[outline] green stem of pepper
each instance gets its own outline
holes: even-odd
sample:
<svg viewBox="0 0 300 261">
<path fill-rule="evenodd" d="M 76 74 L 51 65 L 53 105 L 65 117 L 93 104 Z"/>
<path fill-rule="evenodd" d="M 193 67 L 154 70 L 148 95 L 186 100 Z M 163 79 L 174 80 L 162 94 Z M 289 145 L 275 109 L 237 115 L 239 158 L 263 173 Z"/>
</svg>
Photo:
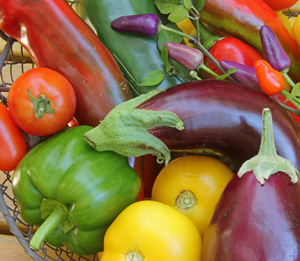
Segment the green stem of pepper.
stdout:
<svg viewBox="0 0 300 261">
<path fill-rule="evenodd" d="M 30 242 L 30 248 L 31 248 L 38 251 L 40 249 L 41 245 L 46 239 L 51 232 L 62 222 L 65 217 L 65 212 L 64 210 L 60 208 L 56 208 L 46 220 L 38 229 L 32 238 Z"/>
</svg>

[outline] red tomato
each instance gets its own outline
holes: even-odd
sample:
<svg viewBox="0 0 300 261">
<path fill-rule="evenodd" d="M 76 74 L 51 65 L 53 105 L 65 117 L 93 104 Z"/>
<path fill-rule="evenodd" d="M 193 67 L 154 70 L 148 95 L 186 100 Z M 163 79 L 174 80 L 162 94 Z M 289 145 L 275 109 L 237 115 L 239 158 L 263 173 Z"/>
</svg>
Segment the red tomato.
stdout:
<svg viewBox="0 0 300 261">
<path fill-rule="evenodd" d="M 33 68 L 20 76 L 13 84 L 8 94 L 8 106 L 13 118 L 19 127 L 26 132 L 32 135 L 41 136 L 47 136 L 55 133 L 67 126 L 72 119 L 75 112 L 76 104 L 76 100 L 75 93 L 71 84 L 64 76 L 52 70 L 45 68 Z M 38 108 L 39 105 L 41 109 L 37 111 L 43 112 L 46 105 L 51 110 L 37 116 L 34 110 Z M 36 106 L 32 100 L 32 99 L 34 96 Z M 38 97 L 40 101 L 37 100 Z"/>
<path fill-rule="evenodd" d="M 14 170 L 17 165 L 27 152 L 26 144 L 20 130 L 14 121 L 10 113 L 6 107 L 0 103 L 0 171 L 10 171 Z"/>
<path fill-rule="evenodd" d="M 279 11 L 292 7 L 296 2 L 297 4 L 298 0 L 262 0 L 265 2 L 275 11 Z"/>
<path fill-rule="evenodd" d="M 255 62 L 262 58 L 259 54 L 254 48 L 240 40 L 236 38 L 232 37 L 226 37 L 219 40 L 213 44 L 209 51 L 212 56 L 219 62 L 222 60 L 227 60 L 239 63 L 245 65 L 253 67 Z M 215 64 L 207 57 L 205 57 L 204 64 L 209 68 L 219 75 L 222 75 L 221 71 L 217 68 Z M 206 77 L 213 78 L 212 76 L 205 74 Z"/>
</svg>

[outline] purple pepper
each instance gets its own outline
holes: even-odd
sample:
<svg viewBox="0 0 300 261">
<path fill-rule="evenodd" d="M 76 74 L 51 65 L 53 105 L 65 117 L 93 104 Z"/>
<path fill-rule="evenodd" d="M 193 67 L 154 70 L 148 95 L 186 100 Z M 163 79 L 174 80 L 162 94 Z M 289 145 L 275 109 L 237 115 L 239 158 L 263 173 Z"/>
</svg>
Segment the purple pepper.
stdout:
<svg viewBox="0 0 300 261">
<path fill-rule="evenodd" d="M 267 60 L 274 69 L 281 72 L 281 71 L 290 67 L 291 63 L 291 61 L 289 57 L 279 42 L 275 34 L 274 33 L 268 26 L 265 25 L 261 27 L 260 32 L 261 41 L 264 58 Z"/>
<path fill-rule="evenodd" d="M 234 62 L 232 61 L 224 60 L 219 62 L 222 68 L 226 71 L 230 69 L 238 69 L 238 71 L 231 74 L 232 77 L 239 82 L 257 91 L 261 92 L 261 88 L 259 84 L 257 79 L 256 74 L 254 67 L 252 67 Z"/>
<path fill-rule="evenodd" d="M 200 66 L 203 61 L 203 53 L 199 50 L 195 48 L 182 44 L 172 42 L 168 42 L 164 44 L 164 46 L 168 45 L 168 55 L 174 60 L 189 70 L 194 70 L 196 69 Z"/>
<path fill-rule="evenodd" d="M 133 15 L 123 16 L 116 19 L 111 22 L 111 28 L 116 31 L 121 32 L 127 32 L 135 34 L 143 35 L 144 36 L 151 37 L 156 35 L 158 31 L 158 27 L 161 23 L 161 21 L 156 14 L 142 14 L 140 15 Z"/>
</svg>

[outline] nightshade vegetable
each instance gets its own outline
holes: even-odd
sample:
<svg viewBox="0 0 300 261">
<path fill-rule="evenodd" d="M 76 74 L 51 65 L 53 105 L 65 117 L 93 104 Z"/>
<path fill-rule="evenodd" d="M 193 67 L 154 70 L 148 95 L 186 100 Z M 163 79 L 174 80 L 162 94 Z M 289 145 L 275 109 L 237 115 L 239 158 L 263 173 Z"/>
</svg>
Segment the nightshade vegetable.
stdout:
<svg viewBox="0 0 300 261">
<path fill-rule="evenodd" d="M 127 32 L 141 35 L 149 37 L 155 36 L 159 31 L 159 24 L 161 24 L 160 20 L 156 14 L 141 14 L 139 15 L 132 15 L 122 16 L 116 19 L 111 22 L 111 28 L 116 31 L 121 32 Z"/>
<path fill-rule="evenodd" d="M 14 173 L 12 184 L 13 191 L 21 218 L 28 224 L 38 225 L 39 227 L 30 241 L 30 248 L 38 250 L 44 240 L 55 246 L 65 246 L 73 252 L 80 254 L 94 254 L 102 250 L 105 231 L 118 214 L 126 207 L 137 200 L 141 184 L 139 176 L 128 164 L 128 159 L 113 152 L 107 152 L 99 153 L 86 143 L 82 136 L 86 131 L 91 130 L 90 126 L 81 125 L 66 130 L 41 143 L 30 150 L 17 167 Z"/>
<path fill-rule="evenodd" d="M 254 67 L 249 66 L 235 62 L 227 60 L 222 60 L 221 59 L 220 64 L 225 71 L 229 70 L 230 69 L 238 69 L 238 71 L 231 74 L 232 77 L 239 82 L 245 85 L 253 88 L 256 90 L 260 90 L 260 86 L 257 79 L 256 74 Z"/>
<path fill-rule="evenodd" d="M 263 60 L 257 60 L 254 66 L 258 82 L 261 87 L 262 91 L 268 95 L 271 96 L 275 95 L 281 92 L 284 88 L 284 77 L 282 73 L 274 69 L 267 61 Z"/>
<path fill-rule="evenodd" d="M 198 49 L 182 44 L 172 42 L 168 42 L 164 44 L 164 46 L 168 46 L 168 55 L 174 60 L 189 70 L 195 70 L 200 66 L 203 61 L 204 56 L 202 52 Z"/>
<path fill-rule="evenodd" d="M 299 173 L 289 161 L 277 155 L 273 138 L 272 129 L 272 119 L 270 110 L 267 107 L 263 112 L 264 124 L 260 149 L 258 155 L 245 162 L 242 166 L 239 171 L 228 184 L 223 193 L 215 209 L 212 219 L 204 237 L 202 261 L 228 260 L 236 261 L 241 260 L 247 261 L 260 260 L 300 260 L 300 192 Z"/>
<path fill-rule="evenodd" d="M 140 103 L 130 104 L 124 112 L 124 103 L 119 111 L 118 106 L 110 112 L 110 117 L 106 117 L 102 123 L 88 132 L 84 136 L 92 146 L 99 150 L 121 149 L 119 144 L 125 142 L 123 148 L 128 149 L 130 153 L 141 152 L 144 148 L 144 153 L 155 154 L 149 150 L 157 147 L 162 142 L 172 151 L 206 152 L 208 150 L 216 155 L 227 157 L 239 166 L 246 160 L 258 153 L 261 134 L 261 110 L 266 107 L 271 109 L 274 119 L 274 136 L 278 154 L 288 159 L 298 168 L 300 164 L 300 152 L 299 127 L 286 110 L 279 105 L 264 93 L 253 90 L 241 84 L 220 80 L 199 80 L 175 86 L 163 92 L 150 94 L 143 100 L 143 96 L 140 96 Z M 183 122 L 176 121 L 180 127 L 183 123 L 184 129 L 165 127 L 164 118 L 160 111 L 174 112 Z M 156 151 L 155 155 L 164 155 L 164 159 L 168 159 L 168 151 L 164 149 Z M 140 143 L 134 144 L 129 140 L 126 144 L 127 136 L 134 136 Z M 153 121 L 163 123 L 148 127 L 144 123 Z M 149 139 L 142 134 L 153 134 Z M 121 150 L 117 152 L 122 154 Z"/>
<path fill-rule="evenodd" d="M 94 33 L 76 14 L 66 1 L 56 0 L 0 0 L 0 29 L 20 42 L 29 53 L 35 64 L 39 67 L 45 67 L 54 70 L 66 77 L 72 85 L 75 91 L 77 102 L 75 116 L 79 123 L 94 126 L 98 125 L 99 123 L 114 106 L 126 100 L 132 98 L 132 94 L 120 69 L 115 59 L 106 47 L 97 37 Z"/>
<path fill-rule="evenodd" d="M 260 32 L 261 41 L 263 53 L 265 60 L 276 70 L 281 72 L 282 71 L 286 69 L 288 70 L 291 64 L 291 61 L 284 49 L 283 49 L 276 36 L 273 32 L 268 26 L 265 25 L 261 27 Z"/>
<path fill-rule="evenodd" d="M 234 35 L 235 37 L 252 46 L 262 54 L 262 48 L 260 40 L 260 28 L 264 25 L 266 25 L 273 31 L 283 48 L 287 53 L 291 60 L 291 66 L 289 72 L 294 81 L 300 81 L 300 76 L 299 72 L 300 66 L 300 53 L 296 43 L 278 16 L 267 4 L 260 0 L 208 0 L 200 13 L 200 19 L 207 24 L 217 28 L 230 35 Z"/>
<path fill-rule="evenodd" d="M 102 0 L 77 0 L 75 6 L 80 16 L 92 25 L 100 39 L 115 57 L 129 85 L 133 91 L 134 95 L 138 96 L 139 94 L 146 93 L 155 89 L 167 89 L 185 81 L 175 75 L 170 75 L 158 84 L 154 86 L 144 86 L 140 85 L 143 79 L 151 72 L 157 70 L 164 72 L 166 67 L 163 61 L 161 53 L 157 46 L 158 37 L 148 37 L 126 33 L 122 33 L 115 31 L 111 28 L 111 22 L 116 19 L 122 16 L 127 15 L 155 14 L 162 20 L 162 16 L 158 11 L 153 1 L 145 0 L 124 0 L 120 1 Z M 182 75 L 189 78 L 189 71 L 175 63 L 176 70 Z"/>
</svg>

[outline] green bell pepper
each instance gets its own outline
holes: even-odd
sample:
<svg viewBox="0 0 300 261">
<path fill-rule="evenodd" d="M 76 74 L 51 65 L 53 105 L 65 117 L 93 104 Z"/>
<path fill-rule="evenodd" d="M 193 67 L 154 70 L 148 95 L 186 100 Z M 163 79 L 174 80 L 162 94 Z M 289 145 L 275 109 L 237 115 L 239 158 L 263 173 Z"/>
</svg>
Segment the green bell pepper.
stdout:
<svg viewBox="0 0 300 261">
<path fill-rule="evenodd" d="M 157 45 L 157 36 L 153 37 L 148 37 L 126 33 L 120 33 L 111 29 L 111 22 L 117 18 L 125 15 L 146 14 L 152 13 L 157 15 L 163 20 L 165 20 L 158 11 L 153 1 L 145 0 L 124 0 L 120 1 L 102 0 L 80 0 L 75 2 L 75 10 L 96 32 L 99 38 L 106 46 L 115 57 L 125 77 L 135 96 L 146 93 L 155 89 L 166 89 L 186 81 L 174 75 L 167 76 L 162 82 L 154 86 L 141 86 L 139 83 L 151 72 L 157 70 L 165 71 L 165 65 L 162 58 L 161 53 Z M 177 63 L 173 63 L 178 73 L 191 80 L 188 70 L 184 68 Z"/>
<path fill-rule="evenodd" d="M 73 252 L 84 255 L 90 255 L 102 251 L 104 234 L 108 227 L 121 211 L 129 205 L 137 200 L 141 185 L 140 177 L 129 165 L 127 158 L 113 152 L 96 152 L 83 138 L 83 134 L 93 128 L 88 126 L 77 126 L 56 135 L 30 150 L 17 167 L 14 173 L 12 185 L 13 191 L 21 217 L 26 223 L 39 226 L 30 243 L 31 248 L 38 250 L 43 242 L 47 241 L 54 246 L 65 246 Z"/>
</svg>

